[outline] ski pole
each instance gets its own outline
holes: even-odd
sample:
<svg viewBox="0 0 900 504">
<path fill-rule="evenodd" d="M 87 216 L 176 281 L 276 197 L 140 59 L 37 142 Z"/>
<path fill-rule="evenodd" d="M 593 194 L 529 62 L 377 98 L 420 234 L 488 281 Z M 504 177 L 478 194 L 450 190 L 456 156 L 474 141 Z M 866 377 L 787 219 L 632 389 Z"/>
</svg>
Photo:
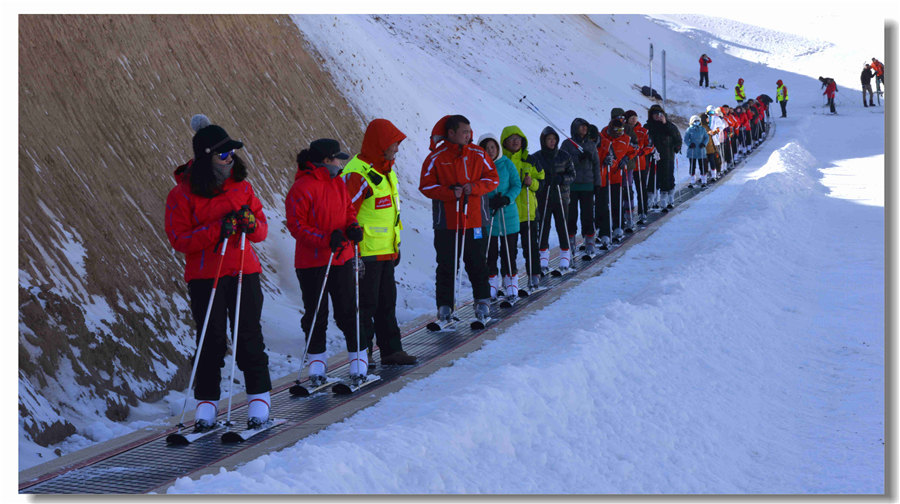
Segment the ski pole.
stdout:
<svg viewBox="0 0 900 504">
<path fill-rule="evenodd" d="M 359 254 L 358 243 L 354 243 L 354 263 L 355 297 L 355 308 L 356 330 L 357 369 L 359 371 L 361 360 L 359 356 L 361 352 L 360 345 L 360 320 L 359 297 L 359 263 L 360 259 Z M 366 376 L 366 374 L 361 374 L 362 376 Z"/>
<path fill-rule="evenodd" d="M 487 236 L 488 246 L 486 247 L 485 256 L 485 262 L 487 262 L 489 251 L 491 239 L 494 216 L 494 212 L 490 212 L 490 218 L 489 231 Z"/>
<path fill-rule="evenodd" d="M 566 239 L 568 250 L 572 250 L 571 244 L 569 241 L 569 235 L 570 231 L 568 225 L 568 220 L 567 209 L 562 198 L 561 194 L 561 190 L 559 185 L 557 185 L 559 200 L 560 202 L 561 212 L 564 218 L 564 227 L 566 231 Z M 548 196 L 549 199 L 549 193 Z"/>
<path fill-rule="evenodd" d="M 539 223 L 538 234 L 538 247 L 540 247 L 540 244 L 543 240 L 543 233 L 545 226 L 545 219 L 549 225 L 549 219 L 546 212 L 548 204 L 550 198 L 549 193 L 551 192 L 549 185 L 545 194 L 545 203 L 543 207 L 543 211 L 541 213 L 541 219 Z"/>
<path fill-rule="evenodd" d="M 460 261 L 464 260 L 466 226 L 467 224 L 467 214 L 468 208 L 467 204 L 468 200 L 468 195 L 465 195 L 465 200 L 461 199 L 463 210 L 462 242 L 460 250 L 460 256 L 456 258 L 456 280 L 453 313 L 455 314 L 458 302 L 459 286 L 460 285 L 459 276 L 461 269 L 459 266 Z"/>
<path fill-rule="evenodd" d="M 637 190 L 637 196 L 639 199 L 639 219 L 647 213 L 646 202 L 644 198 L 644 191 L 643 187 L 644 183 L 642 173 L 644 171 L 638 168 L 637 173 L 637 178 L 636 182 Z M 639 162 L 637 166 L 640 166 Z"/>
<path fill-rule="evenodd" d="M 232 347 L 233 357 L 231 371 L 231 377 L 229 383 L 229 393 L 228 408 L 225 425 L 228 426 L 232 425 L 230 421 L 233 392 L 235 366 L 237 358 L 237 341 L 239 322 L 241 303 L 242 281 L 243 276 L 245 249 L 246 231 L 242 231 L 240 244 L 241 252 L 241 257 L 238 278 L 238 284 L 236 302 L 235 318 L 232 330 L 233 334 L 232 341 Z"/>
<path fill-rule="evenodd" d="M 505 215 L 505 206 L 501 210 L 501 222 L 503 235 L 504 235 L 498 244 L 498 247 L 502 245 L 507 261 L 507 272 L 510 277 L 514 276 L 513 275 L 512 266 L 509 249 L 508 243 L 508 239 Z M 518 290 L 518 276 L 516 276 L 516 287 Z M 502 263 L 502 257 L 501 260 Z"/>
<path fill-rule="evenodd" d="M 298 382 L 299 380 L 299 375 L 302 374 L 302 370 L 305 365 L 309 347 L 315 327 L 317 316 L 327 284 L 327 280 L 335 253 L 334 249 L 332 250 L 327 264 L 320 292 L 316 306 L 314 310 L 314 315 L 310 329 L 307 334 L 306 343 L 302 359 L 301 360 L 301 366 L 303 366 L 298 374 Z"/>
<path fill-rule="evenodd" d="M 531 278 L 534 274 L 532 260 L 533 246 L 531 230 L 530 201 L 530 187 L 526 189 L 526 207 L 527 205 L 526 221 L 528 242 L 528 264 L 526 270 L 529 276 L 528 281 L 529 288 L 531 285 Z"/>
<path fill-rule="evenodd" d="M 540 111 L 534 103 L 525 96 L 524 96 L 518 101 L 524 104 L 525 106 L 547 122 L 556 129 L 571 142 L 580 153 L 584 152 L 583 146 L 581 146 L 567 135 L 565 134 L 564 130 L 555 124 L 544 113 Z"/>
<path fill-rule="evenodd" d="M 607 204 L 609 227 L 609 235 L 610 243 L 613 235 L 613 230 L 612 209 L 611 204 L 612 200 L 611 191 L 611 171 L 609 166 L 607 169 Z"/>
<path fill-rule="evenodd" d="M 629 176 L 631 173 L 626 171 L 626 175 L 625 175 L 624 179 L 626 183 L 626 187 L 629 209 L 628 215 L 629 217 L 629 225 L 633 219 L 632 196 L 630 188 L 631 184 L 633 180 L 628 180 Z"/>
<path fill-rule="evenodd" d="M 203 345 L 217 287 L 229 237 L 226 236 L 223 242 L 215 277 L 203 323 L 195 357 L 189 381 L 188 394 L 193 388 L 194 380 L 198 366 L 199 360 Z M 184 427 L 183 423 L 187 401 L 187 394 L 186 392 L 180 420 L 177 426 L 180 428 Z"/>
</svg>

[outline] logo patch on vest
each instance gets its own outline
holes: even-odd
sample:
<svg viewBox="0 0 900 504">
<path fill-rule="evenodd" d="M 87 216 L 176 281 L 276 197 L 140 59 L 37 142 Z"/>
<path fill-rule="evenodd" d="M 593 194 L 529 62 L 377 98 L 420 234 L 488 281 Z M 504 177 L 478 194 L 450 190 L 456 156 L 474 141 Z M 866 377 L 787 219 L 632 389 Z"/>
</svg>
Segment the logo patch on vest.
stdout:
<svg viewBox="0 0 900 504">
<path fill-rule="evenodd" d="M 383 196 L 385 197 L 376 198 L 374 205 L 374 209 L 381 209 L 388 208 L 392 207 L 392 200 L 391 196 Z"/>
</svg>

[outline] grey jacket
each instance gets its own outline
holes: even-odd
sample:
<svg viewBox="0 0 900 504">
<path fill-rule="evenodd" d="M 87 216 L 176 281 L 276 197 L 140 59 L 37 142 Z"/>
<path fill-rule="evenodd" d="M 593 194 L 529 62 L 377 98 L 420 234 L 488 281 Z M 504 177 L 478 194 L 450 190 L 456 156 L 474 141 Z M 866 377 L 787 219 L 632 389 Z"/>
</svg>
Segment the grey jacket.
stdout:
<svg viewBox="0 0 900 504">
<path fill-rule="evenodd" d="M 600 173 L 600 161 L 597 149 L 597 142 L 589 140 L 587 137 L 578 137 L 577 130 L 580 125 L 588 125 L 589 124 L 585 119 L 579 118 L 575 118 L 571 124 L 570 131 L 572 140 L 567 139 L 562 142 L 561 150 L 567 153 L 573 159 L 575 170 L 575 175 L 574 184 L 589 184 L 593 186 L 599 186 L 601 182 Z M 582 148 L 582 152 L 572 144 L 573 139 Z"/>
</svg>

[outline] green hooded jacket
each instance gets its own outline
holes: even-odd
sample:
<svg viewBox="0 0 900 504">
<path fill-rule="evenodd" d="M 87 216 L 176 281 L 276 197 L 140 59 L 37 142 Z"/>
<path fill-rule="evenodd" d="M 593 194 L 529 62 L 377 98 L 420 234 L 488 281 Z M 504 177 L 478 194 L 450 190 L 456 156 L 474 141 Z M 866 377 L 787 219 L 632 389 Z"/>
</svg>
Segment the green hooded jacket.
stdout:
<svg viewBox="0 0 900 504">
<path fill-rule="evenodd" d="M 518 126 L 511 125 L 504 128 L 501 134 L 501 146 L 503 155 L 510 159 L 516 167 L 521 181 L 528 175 L 532 178 L 531 186 L 522 185 L 522 191 L 516 199 L 520 222 L 536 220 L 537 199 L 536 194 L 540 186 L 540 181 L 545 178 L 544 171 L 536 168 L 534 162 L 527 149 L 528 144 L 527 138 Z M 507 138 L 514 134 L 519 135 L 523 140 L 521 149 L 516 152 L 509 151 L 504 145 Z"/>
</svg>

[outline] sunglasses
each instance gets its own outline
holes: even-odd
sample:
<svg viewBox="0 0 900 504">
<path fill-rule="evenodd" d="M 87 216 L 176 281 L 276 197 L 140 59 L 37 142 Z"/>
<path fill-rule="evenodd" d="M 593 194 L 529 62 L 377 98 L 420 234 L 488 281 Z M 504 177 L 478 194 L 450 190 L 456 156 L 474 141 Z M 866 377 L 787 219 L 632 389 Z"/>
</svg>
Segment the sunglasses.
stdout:
<svg viewBox="0 0 900 504">
<path fill-rule="evenodd" d="M 220 160 L 225 160 L 232 156 L 234 152 L 234 150 L 229 150 L 229 151 L 217 154 Z"/>
</svg>

